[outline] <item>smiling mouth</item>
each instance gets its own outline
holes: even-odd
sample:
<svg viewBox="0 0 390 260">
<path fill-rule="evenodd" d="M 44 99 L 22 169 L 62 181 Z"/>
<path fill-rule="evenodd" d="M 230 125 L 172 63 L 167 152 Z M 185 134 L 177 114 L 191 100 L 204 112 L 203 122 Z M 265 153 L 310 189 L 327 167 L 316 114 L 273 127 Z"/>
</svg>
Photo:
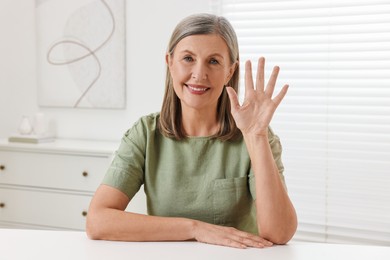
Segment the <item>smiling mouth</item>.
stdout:
<svg viewBox="0 0 390 260">
<path fill-rule="evenodd" d="M 206 92 L 206 91 L 210 89 L 210 88 L 205 87 L 201 86 L 197 86 L 184 84 L 189 90 L 191 93 L 198 94 L 202 94 Z"/>
</svg>

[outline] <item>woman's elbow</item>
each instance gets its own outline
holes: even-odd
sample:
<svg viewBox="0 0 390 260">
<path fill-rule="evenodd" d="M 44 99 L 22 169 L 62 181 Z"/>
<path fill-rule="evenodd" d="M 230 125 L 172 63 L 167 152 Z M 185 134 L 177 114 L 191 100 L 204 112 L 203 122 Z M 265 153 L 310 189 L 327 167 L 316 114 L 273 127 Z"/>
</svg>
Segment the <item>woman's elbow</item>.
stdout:
<svg viewBox="0 0 390 260">
<path fill-rule="evenodd" d="M 284 245 L 288 243 L 291 240 L 295 233 L 295 231 L 286 231 L 281 233 L 273 232 L 273 234 L 264 234 L 266 233 L 259 235 L 261 236 L 274 244 L 279 245 Z"/>
<path fill-rule="evenodd" d="M 274 238 L 272 242 L 279 245 L 283 245 L 288 243 L 293 237 L 296 231 L 297 227 L 297 223 L 298 222 L 294 221 L 288 224 L 286 228 L 281 232 Z"/>
<path fill-rule="evenodd" d="M 90 227 L 87 226 L 86 231 L 87 237 L 92 240 L 101 240 L 101 236 L 100 236 L 99 232 L 98 232 L 94 229 Z"/>
<path fill-rule="evenodd" d="M 280 235 L 271 239 L 271 243 L 272 242 L 277 245 L 284 245 L 288 243 L 292 238 L 295 232 L 293 233 Z"/>
<path fill-rule="evenodd" d="M 275 227 L 267 229 L 268 228 L 263 228 L 263 232 L 261 232 L 260 236 L 261 236 L 275 244 L 279 245 L 283 245 L 288 243 L 293 237 L 296 231 L 297 227 L 297 222 L 296 218 L 292 218 L 289 222 L 276 228 Z"/>
<path fill-rule="evenodd" d="M 89 239 L 94 240 L 102 240 L 103 238 L 102 226 L 98 224 L 99 220 L 98 222 L 97 217 L 92 215 L 88 213 L 87 219 L 86 222 L 86 233 Z"/>
</svg>

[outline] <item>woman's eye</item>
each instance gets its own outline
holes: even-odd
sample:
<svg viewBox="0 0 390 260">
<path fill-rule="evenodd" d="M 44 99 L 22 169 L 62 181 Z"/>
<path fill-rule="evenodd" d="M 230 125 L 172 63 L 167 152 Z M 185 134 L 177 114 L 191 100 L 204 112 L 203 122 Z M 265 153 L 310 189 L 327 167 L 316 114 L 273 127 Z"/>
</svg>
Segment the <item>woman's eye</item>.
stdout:
<svg viewBox="0 0 390 260">
<path fill-rule="evenodd" d="M 187 57 L 184 57 L 184 61 L 191 62 L 193 61 L 193 58 L 189 56 L 185 56 Z"/>
<path fill-rule="evenodd" d="M 211 59 L 210 62 L 210 64 L 219 64 L 219 62 L 215 59 Z"/>
</svg>

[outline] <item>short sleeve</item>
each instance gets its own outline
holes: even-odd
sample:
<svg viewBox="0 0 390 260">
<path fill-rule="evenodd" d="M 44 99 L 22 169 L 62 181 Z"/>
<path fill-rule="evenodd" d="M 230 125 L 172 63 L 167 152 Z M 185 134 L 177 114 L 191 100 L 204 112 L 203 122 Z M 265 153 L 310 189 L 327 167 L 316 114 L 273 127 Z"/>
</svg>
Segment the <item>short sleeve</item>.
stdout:
<svg viewBox="0 0 390 260">
<path fill-rule="evenodd" d="M 131 199 L 137 193 L 144 182 L 144 173 L 146 141 L 146 134 L 139 120 L 135 125 L 124 134 L 119 147 L 115 154 L 114 158 L 103 179 L 102 184 L 104 184 L 115 188 L 123 192 Z"/>
<path fill-rule="evenodd" d="M 287 190 L 286 184 L 285 183 L 284 172 L 284 168 L 281 157 L 282 153 L 282 148 L 281 143 L 279 137 L 275 134 L 274 134 L 273 130 L 269 127 L 268 131 L 268 135 L 269 145 L 270 145 L 274 160 L 278 169 L 279 175 L 280 178 L 285 189 Z M 255 179 L 254 174 L 252 168 L 250 169 L 249 178 L 249 182 L 250 190 L 251 194 L 254 199 L 256 198 Z"/>
</svg>

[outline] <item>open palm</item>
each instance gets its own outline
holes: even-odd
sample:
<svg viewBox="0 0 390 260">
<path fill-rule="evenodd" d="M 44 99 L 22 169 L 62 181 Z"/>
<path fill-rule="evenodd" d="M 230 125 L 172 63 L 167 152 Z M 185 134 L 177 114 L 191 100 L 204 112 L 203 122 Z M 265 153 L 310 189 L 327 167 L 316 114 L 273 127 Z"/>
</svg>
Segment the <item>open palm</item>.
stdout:
<svg viewBox="0 0 390 260">
<path fill-rule="evenodd" d="M 284 85 L 280 92 L 273 98 L 272 97 L 274 92 L 275 86 L 279 71 L 279 67 L 274 67 L 266 87 L 264 81 L 264 72 L 265 60 L 262 56 L 258 62 L 256 81 L 254 85 L 252 74 L 252 66 L 250 61 L 247 61 L 245 65 L 245 97 L 242 105 L 239 104 L 238 97 L 235 91 L 231 87 L 227 87 L 229 97 L 231 104 L 231 112 L 238 128 L 245 134 L 266 135 L 268 132 L 268 127 L 275 111 L 283 99 L 286 94 L 288 89 L 288 85 Z"/>
</svg>

